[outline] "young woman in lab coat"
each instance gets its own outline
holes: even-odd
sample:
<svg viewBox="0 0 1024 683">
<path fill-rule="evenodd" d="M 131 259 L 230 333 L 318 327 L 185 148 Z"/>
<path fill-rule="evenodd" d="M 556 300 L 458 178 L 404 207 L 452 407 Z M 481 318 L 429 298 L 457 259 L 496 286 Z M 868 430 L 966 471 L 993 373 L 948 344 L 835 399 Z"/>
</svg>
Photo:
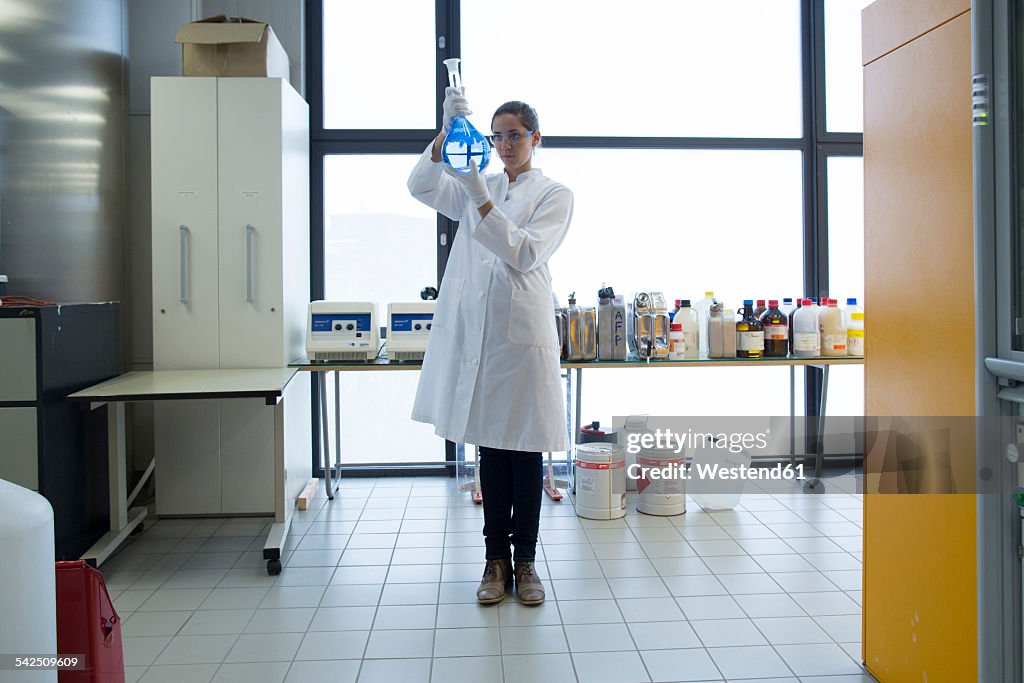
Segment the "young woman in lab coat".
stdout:
<svg viewBox="0 0 1024 683">
<path fill-rule="evenodd" d="M 436 434 L 453 442 L 477 445 L 484 512 L 485 568 L 477 596 L 481 604 L 503 601 L 514 579 L 520 602 L 533 606 L 544 601 L 544 588 L 535 566 L 542 493 L 542 451 L 566 451 L 569 447 L 561 393 L 558 344 L 548 262 L 565 237 L 572 216 L 573 194 L 532 166 L 533 152 L 542 139 L 536 110 L 522 102 L 507 102 L 498 108 L 491 120 L 492 140 L 504 172 L 481 176 L 475 167 L 463 175 L 442 162 L 441 146 L 454 116 L 472 113 L 460 91 L 449 87 L 444 102 L 444 127 L 419 159 L 407 183 L 412 196 L 460 224 L 444 274 L 412 415 L 414 420 L 434 424 Z"/>
</svg>

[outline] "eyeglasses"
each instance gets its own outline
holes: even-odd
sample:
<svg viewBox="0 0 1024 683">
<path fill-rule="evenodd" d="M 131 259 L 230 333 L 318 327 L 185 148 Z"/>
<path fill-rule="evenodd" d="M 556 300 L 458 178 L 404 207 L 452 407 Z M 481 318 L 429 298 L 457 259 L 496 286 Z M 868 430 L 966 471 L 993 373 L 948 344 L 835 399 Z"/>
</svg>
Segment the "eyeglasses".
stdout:
<svg viewBox="0 0 1024 683">
<path fill-rule="evenodd" d="M 493 146 L 497 146 L 507 139 L 513 146 L 519 144 L 523 139 L 532 135 L 534 131 L 530 130 L 525 131 L 525 134 L 515 130 L 506 134 L 500 133 L 494 133 L 489 138 Z"/>
</svg>

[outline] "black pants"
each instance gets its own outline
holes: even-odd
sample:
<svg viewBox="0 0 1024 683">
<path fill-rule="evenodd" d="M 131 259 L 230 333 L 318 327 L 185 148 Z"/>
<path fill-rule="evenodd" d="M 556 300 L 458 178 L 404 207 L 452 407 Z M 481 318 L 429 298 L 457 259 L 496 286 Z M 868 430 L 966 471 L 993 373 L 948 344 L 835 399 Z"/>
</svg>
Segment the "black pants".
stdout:
<svg viewBox="0 0 1024 683">
<path fill-rule="evenodd" d="M 543 473 L 541 453 L 506 450 L 487 447 L 478 447 L 481 486 L 483 499 L 486 559 L 512 559 L 511 547 L 515 546 L 515 561 L 535 561 L 542 496 Z"/>
</svg>

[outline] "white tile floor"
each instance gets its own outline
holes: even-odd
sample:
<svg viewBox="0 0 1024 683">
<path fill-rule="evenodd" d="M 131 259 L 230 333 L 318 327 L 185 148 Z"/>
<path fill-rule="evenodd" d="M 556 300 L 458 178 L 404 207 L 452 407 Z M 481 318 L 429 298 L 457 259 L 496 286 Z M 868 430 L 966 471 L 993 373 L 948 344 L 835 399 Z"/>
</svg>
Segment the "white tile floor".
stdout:
<svg viewBox="0 0 1024 683">
<path fill-rule="evenodd" d="M 474 592 L 482 570 L 482 512 L 446 478 L 345 479 L 336 501 L 319 500 L 293 522 L 283 573 L 268 577 L 261 554 L 266 521 L 247 519 L 162 520 L 150 526 L 102 568 L 122 620 L 128 681 L 279 683 L 283 681 L 380 682 L 577 680 L 586 683 L 629 683 L 635 681 L 712 681 L 849 683 L 874 681 L 860 668 L 861 506 L 852 476 L 829 479 L 826 495 L 803 495 L 795 485 L 749 487 L 736 510 L 707 513 L 690 501 L 685 516 L 651 517 L 630 510 L 623 520 L 596 521 L 577 518 L 570 500 L 543 503 L 538 569 L 547 582 L 548 601 L 540 607 L 523 607 L 511 598 L 496 606 L 477 606 Z"/>
</svg>

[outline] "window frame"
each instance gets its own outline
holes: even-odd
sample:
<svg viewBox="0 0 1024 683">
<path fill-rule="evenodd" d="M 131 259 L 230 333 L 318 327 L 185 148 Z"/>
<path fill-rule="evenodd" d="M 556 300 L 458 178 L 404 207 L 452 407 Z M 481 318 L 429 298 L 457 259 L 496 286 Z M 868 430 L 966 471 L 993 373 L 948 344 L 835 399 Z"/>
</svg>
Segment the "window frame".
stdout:
<svg viewBox="0 0 1024 683">
<path fill-rule="evenodd" d="M 828 156 L 863 156 L 863 133 L 826 131 L 825 49 L 824 0 L 800 0 L 802 135 L 798 138 L 544 136 L 544 146 L 551 149 L 708 149 L 731 150 L 800 150 L 803 160 L 802 188 L 803 204 L 803 291 L 829 296 L 828 263 L 827 166 Z M 307 95 L 310 107 L 310 246 L 311 300 L 323 298 L 325 283 L 324 230 L 324 157 L 339 154 L 419 154 L 435 135 L 441 123 L 444 89 L 447 85 L 447 74 L 441 60 L 460 55 L 460 0 L 435 0 L 434 40 L 437 51 L 435 74 L 435 126 L 430 129 L 324 129 L 323 82 L 323 0 L 305 0 L 306 18 Z M 346 476 L 372 476 L 446 473 L 456 475 L 455 445 L 447 442 L 445 466 L 434 467 L 380 466 L 344 469 Z M 439 283 L 459 224 L 438 214 L 437 225 L 437 271 Z M 817 415 L 822 376 L 821 368 L 807 367 L 805 371 L 805 415 Z M 313 475 L 321 477 L 319 410 L 313 410 Z M 323 373 L 315 373 L 311 399 L 317 407 L 317 387 Z"/>
</svg>

